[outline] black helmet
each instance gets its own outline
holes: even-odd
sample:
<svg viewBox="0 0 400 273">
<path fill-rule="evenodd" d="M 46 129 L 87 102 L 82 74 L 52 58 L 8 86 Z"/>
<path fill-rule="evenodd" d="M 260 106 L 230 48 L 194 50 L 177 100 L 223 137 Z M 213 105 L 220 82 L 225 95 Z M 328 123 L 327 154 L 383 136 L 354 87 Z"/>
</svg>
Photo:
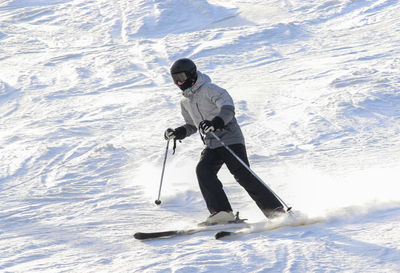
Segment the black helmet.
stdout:
<svg viewBox="0 0 400 273">
<path fill-rule="evenodd" d="M 187 58 L 182 58 L 174 62 L 170 69 L 170 72 L 174 82 L 181 90 L 184 90 L 192 86 L 193 86 L 197 79 L 197 69 L 195 63 L 191 60 Z"/>
</svg>

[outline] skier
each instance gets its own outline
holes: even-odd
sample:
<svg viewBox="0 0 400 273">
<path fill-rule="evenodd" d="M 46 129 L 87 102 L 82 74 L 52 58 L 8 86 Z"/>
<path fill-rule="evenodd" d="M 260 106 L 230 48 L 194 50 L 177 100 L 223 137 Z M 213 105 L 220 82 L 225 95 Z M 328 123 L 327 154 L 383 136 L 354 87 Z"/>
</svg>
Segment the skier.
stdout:
<svg viewBox="0 0 400 273">
<path fill-rule="evenodd" d="M 183 97 L 180 102 L 181 110 L 185 124 L 175 129 L 169 128 L 165 131 L 164 136 L 166 140 L 172 139 L 181 140 L 195 133 L 199 129 L 203 141 L 206 146 L 202 152 L 196 170 L 197 177 L 200 189 L 210 214 L 204 224 L 221 224 L 236 220 L 232 208 L 225 193 L 221 182 L 216 175 L 224 163 L 236 180 L 248 193 L 267 218 L 273 218 L 285 212 L 283 204 L 279 200 L 268 188 L 253 175 L 218 141 L 209 132 L 214 132 L 236 155 L 249 165 L 246 151 L 244 138 L 235 116 L 235 110 L 233 100 L 226 90 L 212 83 L 209 77 L 197 70 L 195 63 L 191 59 L 183 58 L 174 62 L 170 69 L 171 76 L 174 82 L 182 91 Z"/>
</svg>

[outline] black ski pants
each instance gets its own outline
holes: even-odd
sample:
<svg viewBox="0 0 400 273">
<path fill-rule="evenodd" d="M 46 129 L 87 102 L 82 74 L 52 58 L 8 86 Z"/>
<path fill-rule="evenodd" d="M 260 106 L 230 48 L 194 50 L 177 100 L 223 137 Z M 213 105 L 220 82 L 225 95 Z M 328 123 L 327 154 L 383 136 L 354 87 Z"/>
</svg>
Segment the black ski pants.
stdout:
<svg viewBox="0 0 400 273">
<path fill-rule="evenodd" d="M 221 182 L 216 175 L 224 163 L 238 183 L 247 191 L 250 196 L 267 217 L 276 210 L 284 206 L 271 191 L 239 162 L 225 147 L 220 147 L 215 149 L 205 148 L 202 152 L 200 160 L 196 168 L 196 172 L 201 192 L 205 200 L 207 207 L 211 214 L 220 211 L 233 211 L 225 193 Z M 245 145 L 241 144 L 228 145 L 231 150 L 249 166 Z"/>
</svg>

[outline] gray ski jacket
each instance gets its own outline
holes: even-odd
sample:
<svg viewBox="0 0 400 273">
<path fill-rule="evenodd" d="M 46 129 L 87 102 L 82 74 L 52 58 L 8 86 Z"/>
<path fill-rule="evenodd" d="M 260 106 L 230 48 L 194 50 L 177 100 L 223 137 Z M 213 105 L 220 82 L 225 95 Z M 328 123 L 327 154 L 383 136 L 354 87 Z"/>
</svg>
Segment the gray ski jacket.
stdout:
<svg viewBox="0 0 400 273">
<path fill-rule="evenodd" d="M 197 74 L 197 80 L 194 86 L 183 91 L 183 97 L 181 100 L 181 112 L 185 122 L 186 136 L 189 136 L 197 132 L 199 124 L 202 120 L 211 120 L 215 117 L 218 116 L 223 119 L 225 126 L 222 130 L 217 130 L 216 133 L 226 145 L 237 144 L 245 144 L 244 138 L 240 128 L 235 117 L 235 110 L 233 100 L 226 90 L 212 83 L 210 78 L 206 75 L 198 71 Z M 204 140 L 204 144 L 209 148 L 213 149 L 223 146 L 209 134 L 207 134 Z"/>
</svg>

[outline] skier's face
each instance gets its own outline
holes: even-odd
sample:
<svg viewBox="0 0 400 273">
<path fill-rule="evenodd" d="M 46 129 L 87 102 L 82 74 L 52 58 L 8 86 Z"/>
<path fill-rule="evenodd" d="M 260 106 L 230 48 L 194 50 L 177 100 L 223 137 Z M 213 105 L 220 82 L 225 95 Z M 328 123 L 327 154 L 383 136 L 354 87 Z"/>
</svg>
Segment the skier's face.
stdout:
<svg viewBox="0 0 400 273">
<path fill-rule="evenodd" d="M 183 91 L 192 86 L 194 82 L 193 80 L 188 78 L 187 74 L 184 72 L 178 72 L 180 73 L 171 74 L 172 77 L 175 84 Z"/>
<path fill-rule="evenodd" d="M 188 78 L 185 72 L 178 72 L 180 73 L 171 74 L 172 77 L 175 84 L 179 86 L 184 84 L 184 83 Z"/>
</svg>

